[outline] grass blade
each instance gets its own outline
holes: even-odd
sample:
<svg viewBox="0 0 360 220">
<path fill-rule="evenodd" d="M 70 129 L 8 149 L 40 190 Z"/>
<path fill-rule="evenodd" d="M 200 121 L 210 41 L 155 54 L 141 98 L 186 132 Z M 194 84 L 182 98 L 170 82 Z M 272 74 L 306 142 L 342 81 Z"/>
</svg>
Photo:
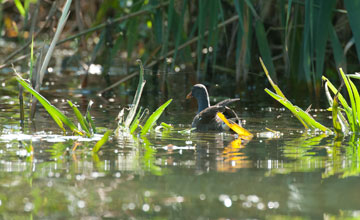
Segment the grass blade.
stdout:
<svg viewBox="0 0 360 220">
<path fill-rule="evenodd" d="M 93 153 L 97 153 L 104 144 L 108 141 L 109 137 L 112 132 L 113 131 L 110 130 L 106 131 L 102 138 L 96 143 L 92 150 Z"/>
<path fill-rule="evenodd" d="M 158 108 L 155 112 L 154 111 L 150 117 L 149 117 L 141 131 L 141 135 L 145 135 L 154 125 L 165 109 L 172 101 L 172 99 L 169 100 Z"/>
</svg>

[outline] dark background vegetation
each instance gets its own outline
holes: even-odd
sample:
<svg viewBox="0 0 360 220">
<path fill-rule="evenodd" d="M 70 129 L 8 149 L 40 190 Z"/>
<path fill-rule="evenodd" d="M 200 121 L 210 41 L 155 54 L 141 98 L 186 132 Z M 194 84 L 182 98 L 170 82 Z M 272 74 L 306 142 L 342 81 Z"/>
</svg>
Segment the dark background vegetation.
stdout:
<svg viewBox="0 0 360 220">
<path fill-rule="evenodd" d="M 246 91 L 258 85 L 260 92 L 266 85 L 266 79 L 258 59 L 262 57 L 273 79 L 291 95 L 300 94 L 318 99 L 321 91 L 321 75 L 325 75 L 333 81 L 340 81 L 336 70 L 341 66 L 348 74 L 359 70 L 359 58 L 357 54 L 360 48 L 360 15 L 360 2 L 351 0 L 338 1 L 334 0 L 214 0 L 172 0 L 168 1 L 156 0 L 73 0 L 70 15 L 58 44 L 60 49 L 68 49 L 72 52 L 62 60 L 62 67 L 72 66 L 86 71 L 90 63 L 102 64 L 102 87 L 106 88 L 116 82 L 110 73 L 113 66 L 122 66 L 122 71 L 118 75 L 136 76 L 136 59 L 141 58 L 147 71 L 154 73 L 157 88 L 165 92 L 169 86 L 168 74 L 175 72 L 183 73 L 191 83 L 201 82 L 210 87 L 215 85 L 236 92 Z M 36 50 L 51 41 L 65 1 L 36 0 L 8 1 L 3 0 L 1 4 L 1 34 L 4 42 L 16 42 L 15 47 L 4 47 L 1 53 L 1 68 L 7 67 L 12 63 L 27 65 L 30 50 L 31 36 L 34 36 Z M 87 74 L 81 85 L 86 88 L 88 79 Z"/>
</svg>

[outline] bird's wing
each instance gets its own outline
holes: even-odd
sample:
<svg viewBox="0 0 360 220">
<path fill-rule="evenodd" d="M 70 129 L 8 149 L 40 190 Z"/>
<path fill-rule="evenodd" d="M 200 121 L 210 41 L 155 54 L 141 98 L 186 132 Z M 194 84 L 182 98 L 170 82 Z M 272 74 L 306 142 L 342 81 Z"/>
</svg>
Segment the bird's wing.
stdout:
<svg viewBox="0 0 360 220">
<path fill-rule="evenodd" d="M 201 118 L 206 119 L 204 118 L 209 118 L 211 119 L 215 117 L 218 111 L 219 112 L 223 112 L 225 111 L 225 107 L 224 106 L 214 105 L 216 106 L 211 106 L 205 109 L 198 114 Z"/>
<path fill-rule="evenodd" d="M 220 102 L 215 105 L 216 106 L 226 106 L 232 103 L 241 100 L 238 98 L 234 98 L 236 99 L 227 99 Z"/>
</svg>

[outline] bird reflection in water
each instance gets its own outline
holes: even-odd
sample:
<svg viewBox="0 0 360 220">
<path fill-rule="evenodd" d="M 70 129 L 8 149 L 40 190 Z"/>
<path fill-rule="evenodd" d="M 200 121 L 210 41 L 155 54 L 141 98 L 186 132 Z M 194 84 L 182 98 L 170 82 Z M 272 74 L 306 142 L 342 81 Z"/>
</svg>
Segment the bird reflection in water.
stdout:
<svg viewBox="0 0 360 220">
<path fill-rule="evenodd" d="M 251 166 L 250 160 L 247 160 L 248 158 L 243 151 L 242 153 L 241 150 L 245 148 L 245 146 L 248 141 L 245 141 L 239 138 L 237 139 L 236 139 L 231 142 L 225 147 L 220 155 L 221 160 L 218 160 L 217 167 L 217 171 L 228 172 L 234 172 L 241 168 L 247 168 Z"/>
</svg>

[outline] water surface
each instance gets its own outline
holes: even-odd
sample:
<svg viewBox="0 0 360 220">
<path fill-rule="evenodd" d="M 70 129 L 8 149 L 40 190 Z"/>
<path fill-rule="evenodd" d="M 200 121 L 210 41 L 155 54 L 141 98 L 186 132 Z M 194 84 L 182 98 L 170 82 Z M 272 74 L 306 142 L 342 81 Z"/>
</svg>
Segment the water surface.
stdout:
<svg viewBox="0 0 360 220">
<path fill-rule="evenodd" d="M 325 134 L 308 134 L 288 111 L 269 99 L 264 92 L 250 95 L 240 95 L 241 102 L 233 107 L 244 121 L 244 126 L 255 135 L 250 142 L 239 141 L 235 135 L 224 133 L 179 133 L 189 127 L 196 110 L 194 103 L 186 101 L 184 97 L 192 83 L 179 83 L 169 88 L 167 97 L 149 88 L 145 92 L 141 105 L 153 110 L 168 98 L 175 99 L 160 120 L 174 125 L 173 131 L 153 132 L 142 138 L 136 135 L 110 139 L 98 154 L 92 154 L 90 150 L 100 137 L 89 139 L 73 136 L 69 133 L 64 135 L 41 106 L 34 122 L 26 121 L 24 129 L 19 126 L 17 94 L 10 92 L 1 96 L 0 132 L 0 216 L 5 219 L 24 218 L 67 219 L 100 219 L 104 218 L 131 219 L 284 219 L 292 218 L 303 219 L 360 218 L 359 141 L 358 137 L 348 137 L 343 140 L 337 140 Z M 65 82 L 55 80 L 58 76 L 52 75 L 43 91 L 46 97 L 69 116 L 74 117 L 66 102 L 67 98 L 79 104 L 83 113 L 90 98 L 95 101 L 92 114 L 98 126 L 109 129 L 116 128 L 115 119 L 120 109 L 131 102 L 133 91 L 129 85 L 115 92 L 116 96 L 104 99 L 95 96 L 98 87 L 85 90 L 64 87 Z M 320 121 L 327 125 L 331 125 L 330 114 L 323 109 L 310 111 Z M 27 150 L 31 145 L 35 151 L 30 155 Z M 281 132 L 277 134 L 269 132 L 266 128 Z M 80 80 L 72 78 L 75 86 Z M 218 97 L 215 89 L 214 99 Z M 185 79 L 175 77 L 177 81 Z"/>
</svg>

